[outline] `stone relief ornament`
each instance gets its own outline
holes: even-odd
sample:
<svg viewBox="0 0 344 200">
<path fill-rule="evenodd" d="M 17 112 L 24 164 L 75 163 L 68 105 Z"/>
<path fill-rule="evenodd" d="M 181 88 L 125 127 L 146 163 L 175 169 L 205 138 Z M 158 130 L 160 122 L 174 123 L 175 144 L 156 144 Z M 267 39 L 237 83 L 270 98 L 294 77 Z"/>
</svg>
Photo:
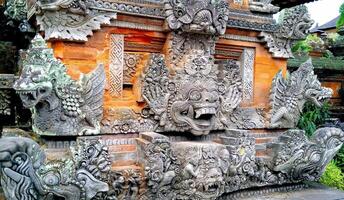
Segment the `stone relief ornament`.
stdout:
<svg viewBox="0 0 344 200">
<path fill-rule="evenodd" d="M 237 107 L 242 100 L 241 79 L 239 66 L 235 62 L 231 61 L 215 65 L 212 57 L 203 55 L 202 52 L 194 51 L 194 53 L 188 55 L 185 67 L 181 69 L 176 69 L 174 77 L 170 74 L 169 70 L 165 65 L 165 61 L 163 56 L 159 54 L 153 54 L 146 69 L 143 80 L 142 86 L 142 94 L 149 106 L 152 117 L 159 122 L 159 126 L 164 131 L 189 131 L 195 135 L 206 135 L 212 130 L 218 129 L 221 124 L 225 126 L 229 117 Z"/>
<path fill-rule="evenodd" d="M 3 187 L 6 198 L 15 200 L 30 199 L 34 200 L 39 199 L 55 199 L 55 197 L 61 197 L 70 200 L 90 200 L 100 192 L 107 192 L 109 188 L 108 184 L 97 177 L 97 169 L 101 166 L 102 169 L 109 169 L 109 163 L 106 159 L 106 154 L 97 152 L 104 147 L 96 147 L 91 143 L 84 146 L 78 146 L 85 152 L 80 155 L 77 154 L 73 156 L 75 158 L 86 155 L 89 159 L 86 164 L 82 158 L 77 159 L 73 159 L 69 157 L 61 160 L 46 161 L 44 152 L 36 142 L 28 138 L 18 137 L 6 137 L 0 139 L 1 149 L 0 147 L 1 184 Z M 93 160 L 97 160 L 96 168 L 92 167 Z"/>
<path fill-rule="evenodd" d="M 230 164 L 228 150 L 222 145 L 214 143 L 183 142 L 171 143 L 167 137 L 153 132 L 141 133 L 143 153 L 142 158 L 145 165 L 145 172 L 148 179 L 147 183 L 149 191 L 142 196 L 141 199 L 215 199 L 223 194 L 225 185 L 224 176 L 228 169 Z"/>
<path fill-rule="evenodd" d="M 200 142 L 192 141 L 172 142 L 168 137 L 152 132 L 140 133 L 138 144 L 140 148 L 139 154 L 139 160 L 144 163 L 148 189 L 147 192 L 141 195 L 140 199 L 216 199 L 224 194 L 248 188 L 290 183 L 298 183 L 302 181 L 313 181 L 318 179 L 324 171 L 325 167 L 341 147 L 344 140 L 344 134 L 340 129 L 334 128 L 321 128 L 316 131 L 314 137 L 308 141 L 302 130 L 289 130 L 281 134 L 281 136 L 267 146 L 272 149 L 273 153 L 263 157 L 256 156 L 255 145 L 255 140 L 247 131 L 231 129 L 223 132 L 218 141 L 220 143 L 210 142 Z"/>
<path fill-rule="evenodd" d="M 308 140 L 303 130 L 289 130 L 279 137 L 277 141 L 271 144 L 272 149 L 275 154 L 273 158 L 273 170 L 281 172 L 288 175 L 291 181 L 301 181 L 305 180 L 312 181 L 317 181 L 324 171 L 326 166 L 340 149 L 344 141 L 344 133 L 340 130 L 342 129 L 326 127 L 327 128 L 321 128 L 315 131 L 314 135 Z"/>
<path fill-rule="evenodd" d="M 5 15 L 9 17 L 9 18 L 17 21 L 21 21 L 26 20 L 27 12 L 27 7 L 26 0 L 9 0 L 7 1 L 6 2 L 6 8 L 4 12 Z"/>
<path fill-rule="evenodd" d="M 249 5 L 249 9 L 254 12 L 269 13 L 274 14 L 278 12 L 279 11 L 279 7 L 272 5 L 271 2 L 273 0 L 250 0 Z"/>
<path fill-rule="evenodd" d="M 291 50 L 292 45 L 297 41 L 304 39 L 312 26 L 314 22 L 311 18 L 305 5 L 300 5 L 292 8 L 286 9 L 283 12 L 280 17 L 281 21 L 279 25 L 280 25 L 277 31 L 272 33 L 266 32 L 261 32 L 260 36 L 265 43 L 266 41 L 266 46 L 269 50 L 270 53 L 272 53 L 273 57 L 280 58 L 288 58 L 293 57 Z"/>
<path fill-rule="evenodd" d="M 229 7 L 227 2 L 223 0 L 216 1 L 204 0 L 198 0 L 192 1 L 182 0 L 178 1 L 170 0 L 164 0 L 165 7 L 165 11 L 166 21 L 168 25 L 171 30 L 181 30 L 184 32 L 199 33 L 203 34 L 220 35 L 224 34 L 226 27 L 226 23 L 228 19 L 229 11 Z"/>
<path fill-rule="evenodd" d="M 270 126 L 274 128 L 276 127 L 291 128 L 296 127 L 298 121 L 301 113 L 306 102 L 310 102 L 314 104 L 319 107 L 321 107 L 325 101 L 331 98 L 333 92 L 331 88 L 322 87 L 317 77 L 314 73 L 312 63 L 310 58 L 309 60 L 302 64 L 296 71 L 291 73 L 290 75 L 288 74 L 286 79 L 283 78 L 281 71 L 277 74 L 273 80 L 270 98 L 271 109 L 271 113 Z"/>
<path fill-rule="evenodd" d="M 55 0 L 53 1 L 39 1 L 38 6 L 36 14 L 37 23 L 40 27 L 40 31 L 45 31 L 45 40 L 52 39 L 59 39 L 75 41 L 87 41 L 87 36 L 93 35 L 92 31 L 100 29 L 100 26 L 103 25 L 110 24 L 110 20 L 116 19 L 116 11 L 107 8 L 105 12 L 104 9 L 99 9 L 95 7 L 92 7 L 88 1 L 76 0 Z"/>
<path fill-rule="evenodd" d="M 82 75 L 79 81 L 74 81 L 66 74 L 66 68 L 62 63 L 54 57 L 52 49 L 47 48 L 45 42 L 41 36 L 37 35 L 32 41 L 31 46 L 24 56 L 23 61 L 23 69 L 19 79 L 14 83 L 14 88 L 21 97 L 24 107 L 32 109 L 33 130 L 39 134 L 46 135 L 69 135 L 98 134 L 100 131 L 100 121 L 102 118 L 103 109 L 102 109 L 105 84 L 105 73 L 104 68 L 101 64 L 92 72 L 86 75 Z"/>
</svg>

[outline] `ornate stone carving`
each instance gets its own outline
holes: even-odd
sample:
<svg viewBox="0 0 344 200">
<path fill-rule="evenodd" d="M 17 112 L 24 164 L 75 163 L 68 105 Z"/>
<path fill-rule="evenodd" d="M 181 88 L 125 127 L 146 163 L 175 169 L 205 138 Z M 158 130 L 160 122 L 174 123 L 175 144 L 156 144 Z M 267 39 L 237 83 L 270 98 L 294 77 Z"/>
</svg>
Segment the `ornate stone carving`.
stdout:
<svg viewBox="0 0 344 200">
<path fill-rule="evenodd" d="M 35 132 L 45 135 L 72 135 L 95 134 L 99 133 L 100 129 L 100 121 L 102 117 L 102 112 L 103 96 L 105 84 L 105 74 L 104 67 L 100 65 L 91 73 L 81 77 L 78 82 L 74 81 L 67 75 L 65 66 L 58 60 L 54 58 L 52 49 L 47 48 L 45 42 L 41 36 L 37 35 L 33 40 L 31 46 L 23 59 L 23 70 L 18 80 L 15 82 L 14 87 L 19 94 L 24 106 L 28 108 L 32 108 L 33 128 Z"/>
<path fill-rule="evenodd" d="M 26 20 L 27 12 L 27 5 L 25 0 L 10 0 L 6 1 L 6 9 L 4 13 L 7 16 L 11 19 L 13 20 L 20 21 Z"/>
<path fill-rule="evenodd" d="M 212 58 L 208 56 L 204 56 L 203 52 L 193 51 L 193 53 L 189 54 L 183 69 L 176 69 L 174 77 L 170 76 L 169 71 L 165 65 L 164 56 L 156 54 L 152 55 L 145 73 L 142 85 L 143 87 L 142 92 L 143 96 L 150 108 L 150 112 L 159 123 L 159 126 L 165 131 L 190 131 L 196 135 L 203 135 L 207 134 L 221 124 L 226 125 L 226 121 L 233 112 L 233 111 L 239 104 L 242 98 L 241 81 L 240 70 L 238 65 L 231 61 L 224 62 L 217 65 L 214 64 Z"/>
<path fill-rule="evenodd" d="M 344 132 L 337 128 L 319 128 L 309 140 L 303 130 L 288 130 L 279 137 L 277 141 L 271 144 L 272 149 L 274 154 L 273 159 L 273 170 L 284 173 L 292 181 L 302 181 L 306 180 L 310 181 L 314 181 L 318 180 L 324 171 L 326 166 L 332 159 L 341 147 L 344 141 Z"/>
<path fill-rule="evenodd" d="M 144 153 L 143 157 L 146 167 L 145 171 L 148 179 L 148 183 L 149 191 L 144 196 L 149 199 L 214 199 L 220 196 L 224 191 L 224 175 L 227 171 L 230 164 L 228 150 L 222 145 L 214 143 L 180 142 L 172 144 L 167 137 L 154 133 L 143 133 L 139 136 L 148 143 L 142 147 Z"/>
<path fill-rule="evenodd" d="M 270 50 L 268 51 L 272 53 L 273 57 L 282 58 L 288 58 L 293 57 L 291 50 L 291 45 L 298 40 L 304 39 L 314 22 L 310 17 L 308 13 L 307 7 L 305 5 L 301 5 L 285 10 L 281 15 L 281 21 L 279 29 L 273 33 L 263 32 L 259 35 L 265 43 L 266 41 L 266 47 Z"/>
<path fill-rule="evenodd" d="M 281 71 L 277 74 L 273 80 L 270 98 L 271 110 L 271 114 L 270 127 L 277 127 L 290 128 L 295 127 L 298 121 L 304 105 L 308 101 L 313 103 L 320 108 L 324 102 L 329 99 L 332 95 L 332 89 L 328 88 L 322 87 L 316 75 L 314 75 L 313 66 L 310 59 L 304 63 L 294 72 L 289 75 L 284 79 Z"/>
<path fill-rule="evenodd" d="M 0 90 L 0 115 L 11 115 L 11 105 L 10 107 L 11 101 L 10 101 L 11 99 L 11 92 L 8 90 Z"/>
<path fill-rule="evenodd" d="M 124 63 L 123 76 L 123 80 L 124 84 L 132 84 L 132 79 L 135 74 L 137 65 L 140 61 L 142 56 L 138 54 L 128 53 L 124 53 Z"/>
<path fill-rule="evenodd" d="M 90 6 L 87 2 L 79 0 L 76 1 L 72 0 L 62 1 L 64 0 L 57 0 L 50 2 L 40 1 L 39 8 L 40 12 L 36 13 L 37 24 L 40 26 L 40 30 L 45 32 L 45 39 L 58 39 L 78 41 L 87 41 L 87 36 L 92 35 L 92 31 L 100 29 L 100 25 L 110 24 L 110 20 L 116 18 L 116 12 L 108 9 L 107 11 L 101 10 Z"/>
<path fill-rule="evenodd" d="M 0 149 L 1 182 L 7 199 L 19 200 L 26 199 L 51 199 L 55 196 L 71 200 L 91 200 L 99 192 L 107 192 L 109 189 L 108 184 L 100 180 L 95 177 L 98 171 L 92 167 L 93 160 L 97 160 L 97 166 L 105 167 L 104 162 L 104 154 L 100 154 L 94 146 L 84 146 L 83 150 L 90 160 L 86 162 L 82 160 L 67 158 L 63 160 L 56 160 L 45 163 L 45 156 L 43 151 L 37 143 L 28 138 L 7 137 L 0 139 L 1 148 Z M 82 155 L 75 155 L 77 157 Z"/>
<path fill-rule="evenodd" d="M 184 32 L 200 33 L 204 34 L 221 35 L 225 33 L 226 27 L 226 23 L 228 19 L 228 15 L 229 11 L 228 2 L 221 0 L 217 1 L 201 0 L 192 1 L 194 2 L 184 0 L 178 1 L 169 0 L 165 0 L 165 10 L 166 20 L 170 29 L 175 30 L 181 29 Z"/>
<path fill-rule="evenodd" d="M 242 81 L 243 87 L 243 101 L 247 102 L 251 102 L 253 99 L 253 90 L 254 68 L 255 54 L 255 50 L 252 48 L 245 48 L 241 56 L 241 71 L 242 77 L 243 83 Z"/>
<path fill-rule="evenodd" d="M 273 0 L 250 0 L 249 5 L 250 10 L 254 12 L 270 13 L 273 14 L 277 13 L 279 11 L 279 7 L 272 5 L 271 2 Z"/>
<path fill-rule="evenodd" d="M 11 89 L 15 80 L 15 78 L 13 74 L 0 74 L 0 115 L 7 115 L 7 116 L 12 114 L 11 104 L 11 100 L 13 95 L 11 91 Z"/>
<path fill-rule="evenodd" d="M 109 59 L 110 63 L 109 66 L 110 78 L 109 82 L 110 90 L 109 90 L 111 95 L 115 97 L 122 97 L 123 83 L 124 54 L 124 36 L 122 35 L 111 34 L 110 39 L 110 44 Z"/>
</svg>

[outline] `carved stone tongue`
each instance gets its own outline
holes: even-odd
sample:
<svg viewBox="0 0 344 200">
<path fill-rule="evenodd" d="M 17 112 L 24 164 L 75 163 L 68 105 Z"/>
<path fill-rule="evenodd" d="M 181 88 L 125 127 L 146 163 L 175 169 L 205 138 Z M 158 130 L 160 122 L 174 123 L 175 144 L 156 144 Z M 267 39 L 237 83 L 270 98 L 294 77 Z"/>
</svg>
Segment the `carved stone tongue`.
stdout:
<svg viewBox="0 0 344 200">
<path fill-rule="evenodd" d="M 198 109 L 194 112 L 196 113 L 195 118 L 197 119 L 201 117 L 203 115 L 211 115 L 216 114 L 216 109 L 214 108 L 202 108 Z"/>
</svg>

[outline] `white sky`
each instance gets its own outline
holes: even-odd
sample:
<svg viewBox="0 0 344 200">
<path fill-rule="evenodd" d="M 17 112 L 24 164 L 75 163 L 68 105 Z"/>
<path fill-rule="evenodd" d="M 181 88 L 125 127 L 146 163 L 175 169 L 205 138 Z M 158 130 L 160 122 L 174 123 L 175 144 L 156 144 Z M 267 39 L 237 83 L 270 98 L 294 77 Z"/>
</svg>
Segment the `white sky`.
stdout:
<svg viewBox="0 0 344 200">
<path fill-rule="evenodd" d="M 339 15 L 339 8 L 342 3 L 344 3 L 344 0 L 319 0 L 317 1 L 305 4 L 307 7 L 312 19 L 315 21 L 315 22 L 313 26 L 315 26 L 318 22 L 319 26 L 331 20 Z M 278 17 L 278 14 L 277 13 L 274 17 L 277 21 Z"/>
<path fill-rule="evenodd" d="M 344 0 L 319 0 L 314 2 L 308 3 L 306 5 L 307 7 L 312 19 L 315 20 L 315 25 L 317 22 L 320 26 L 321 25 L 331 20 L 339 15 L 339 8 L 342 3 L 344 3 Z"/>
</svg>

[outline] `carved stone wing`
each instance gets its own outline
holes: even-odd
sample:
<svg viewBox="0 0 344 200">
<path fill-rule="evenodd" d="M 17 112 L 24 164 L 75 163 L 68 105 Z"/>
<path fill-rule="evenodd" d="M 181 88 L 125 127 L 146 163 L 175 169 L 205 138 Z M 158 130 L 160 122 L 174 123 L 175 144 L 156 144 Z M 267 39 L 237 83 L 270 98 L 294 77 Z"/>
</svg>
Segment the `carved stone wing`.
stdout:
<svg viewBox="0 0 344 200">
<path fill-rule="evenodd" d="M 99 121 L 101 120 L 103 111 L 103 98 L 106 80 L 105 70 L 103 65 L 101 63 L 95 70 L 88 74 L 81 77 L 81 84 L 83 88 L 83 91 L 84 105 L 87 105 L 89 108 L 92 116 Z"/>
<path fill-rule="evenodd" d="M 167 84 L 168 86 L 169 79 L 168 74 L 169 76 L 168 70 L 165 64 L 165 61 L 163 55 L 157 54 L 153 54 L 149 62 L 148 66 L 144 75 L 142 93 L 143 97 L 146 101 L 151 109 L 155 114 L 160 115 L 166 110 L 166 105 L 168 97 Z"/>
<path fill-rule="evenodd" d="M 282 73 L 282 71 L 279 71 L 274 78 L 272 82 L 272 86 L 270 96 L 270 102 L 272 113 L 273 115 L 284 103 L 284 94 L 287 90 L 287 81 L 283 78 Z"/>
</svg>

